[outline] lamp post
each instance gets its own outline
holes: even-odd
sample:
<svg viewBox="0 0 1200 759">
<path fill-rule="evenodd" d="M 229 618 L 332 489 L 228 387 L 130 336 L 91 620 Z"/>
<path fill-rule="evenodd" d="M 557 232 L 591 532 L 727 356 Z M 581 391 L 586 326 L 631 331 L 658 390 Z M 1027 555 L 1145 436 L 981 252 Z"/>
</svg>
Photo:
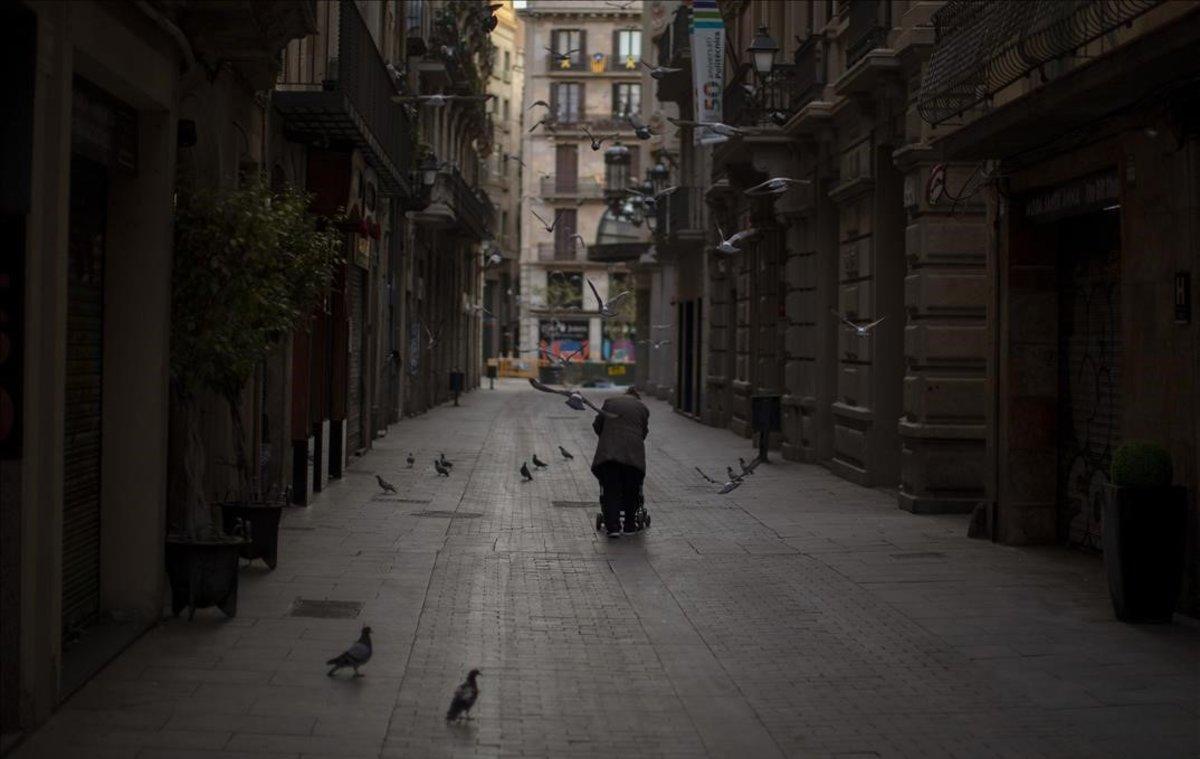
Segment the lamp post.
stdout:
<svg viewBox="0 0 1200 759">
<path fill-rule="evenodd" d="M 649 175 L 653 186 L 654 192 L 658 192 L 666 188 L 670 172 L 666 165 L 661 162 L 659 162 L 649 170 Z"/>
<path fill-rule="evenodd" d="M 422 185 L 427 189 L 432 188 L 436 180 L 439 164 L 437 159 L 431 152 L 422 161 L 419 167 Z"/>
<path fill-rule="evenodd" d="M 618 213 L 625 195 L 625 190 L 628 186 L 630 181 L 630 168 L 631 158 L 629 149 L 620 142 L 616 142 L 604 151 L 605 177 L 604 196 L 614 214 Z"/>
<path fill-rule="evenodd" d="M 779 49 L 778 45 L 769 34 L 766 26 L 760 26 L 747 50 L 751 57 L 754 69 L 758 76 L 764 81 L 770 76 L 775 64 L 775 56 Z"/>
</svg>

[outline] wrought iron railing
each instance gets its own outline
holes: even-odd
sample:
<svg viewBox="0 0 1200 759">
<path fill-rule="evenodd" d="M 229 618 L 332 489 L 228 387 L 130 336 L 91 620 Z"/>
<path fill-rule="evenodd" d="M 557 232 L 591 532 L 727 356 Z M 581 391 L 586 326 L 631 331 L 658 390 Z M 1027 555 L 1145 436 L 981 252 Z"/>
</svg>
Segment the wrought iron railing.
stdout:
<svg viewBox="0 0 1200 759">
<path fill-rule="evenodd" d="M 443 173 L 448 183 L 455 210 L 461 222 L 465 223 L 478 236 L 483 237 L 490 236 L 494 223 L 494 209 L 488 196 L 481 190 L 470 185 L 455 165 L 447 168 Z"/>
<path fill-rule="evenodd" d="M 568 241 L 541 242 L 537 243 L 538 262 L 560 261 L 576 261 L 581 259 L 577 250 L 578 242 L 573 239 Z"/>
<path fill-rule="evenodd" d="M 382 174 L 385 188 L 393 193 L 406 184 L 411 162 L 414 128 L 407 111 L 392 102 L 391 98 L 400 93 L 398 81 L 393 78 L 355 3 L 326 4 L 318 25 L 320 31 L 288 44 L 276 90 L 287 102 L 285 114 L 298 130 L 311 134 L 323 130 L 335 133 L 324 136 L 355 140 L 364 149 L 368 161 Z M 339 93 L 336 107 L 324 102 L 319 106 L 302 102 L 307 96 L 292 93 Z M 325 111 L 331 107 L 341 112 L 336 118 Z M 348 128 L 358 134 L 346 134 Z"/>
<path fill-rule="evenodd" d="M 849 69 L 871 50 L 885 45 L 890 21 L 890 3 L 873 0 L 852 0 L 849 9 L 849 25 L 847 35 L 848 41 L 845 54 L 845 68 Z M 881 7 L 885 18 L 880 18 Z"/>
<path fill-rule="evenodd" d="M 762 80 L 754 76 L 751 64 L 745 63 L 735 74 L 733 79 L 725 89 L 723 105 L 726 122 L 736 125 L 745 125 L 778 122 L 787 118 L 797 107 L 796 73 L 797 67 L 793 64 L 777 64 L 768 78 Z"/>
<path fill-rule="evenodd" d="M 827 82 L 827 71 L 826 64 L 827 42 L 823 36 L 811 35 L 795 50 L 790 104 L 791 110 L 798 110 L 821 95 Z"/>
<path fill-rule="evenodd" d="M 1161 0 L 1040 0 L 1016 3 L 981 0 L 951 0 L 934 13 L 935 46 L 921 86 L 918 102 L 919 113 L 928 123 L 937 124 L 986 102 L 1003 89 L 1060 58 L 1073 54 L 1089 43 L 1129 22 L 1165 1 Z"/>
<path fill-rule="evenodd" d="M 603 185 L 593 177 L 574 177 L 558 175 L 541 177 L 540 182 L 541 197 L 548 197 L 598 198 L 603 197 Z"/>
</svg>

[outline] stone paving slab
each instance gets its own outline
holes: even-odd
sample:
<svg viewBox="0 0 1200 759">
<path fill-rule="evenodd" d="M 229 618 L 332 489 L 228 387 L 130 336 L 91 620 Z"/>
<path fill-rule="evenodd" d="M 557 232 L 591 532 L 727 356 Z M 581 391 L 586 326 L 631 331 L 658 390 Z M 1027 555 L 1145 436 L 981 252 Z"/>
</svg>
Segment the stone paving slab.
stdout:
<svg viewBox="0 0 1200 759">
<path fill-rule="evenodd" d="M 1184 619 L 1170 626 L 1128 626 L 1113 621 L 1099 559 L 1054 548 L 1013 548 L 965 539 L 965 516 L 915 516 L 897 509 L 893 495 L 844 482 L 819 467 L 773 460 L 727 497 L 717 495 L 693 470 L 697 466 L 715 477 L 754 450 L 729 432 L 699 426 L 652 401 L 646 491 L 654 527 L 633 538 L 610 541 L 593 532 L 597 487 L 587 468 L 594 441 L 589 419 L 514 381 L 394 426 L 309 507 L 285 512 L 278 569 L 243 568 L 238 618 L 202 611 L 192 623 L 168 618 L 109 665 L 14 754 L 19 757 L 176 758 L 694 756 L 903 757 L 1200 757 L 1200 625 Z M 375 629 L 375 655 L 361 679 L 326 677 L 323 661 L 349 645 L 364 622 Z M 447 726 L 442 718 L 454 687 L 470 667 L 480 667 L 483 693 L 470 722 Z M 356 619 L 292 617 L 296 599 L 352 601 L 363 605 Z M 550 464 L 526 484 L 516 471 L 534 453 Z M 451 478 L 437 478 L 430 463 L 441 451 L 456 463 Z M 397 485 L 398 495 L 381 494 L 373 481 L 377 472 Z M 556 452 L 560 443 L 576 455 L 568 462 Z M 413 470 L 403 464 L 410 450 L 419 458 Z"/>
</svg>

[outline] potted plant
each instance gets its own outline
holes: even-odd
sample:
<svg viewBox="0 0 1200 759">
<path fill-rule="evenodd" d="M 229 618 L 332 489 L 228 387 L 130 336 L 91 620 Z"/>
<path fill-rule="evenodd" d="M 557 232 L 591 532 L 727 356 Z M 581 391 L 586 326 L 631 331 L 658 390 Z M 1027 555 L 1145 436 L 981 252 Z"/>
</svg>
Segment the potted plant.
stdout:
<svg viewBox="0 0 1200 759">
<path fill-rule="evenodd" d="M 259 478 L 251 475 L 242 410 L 243 391 L 258 363 L 307 318 L 327 290 L 340 259 L 341 234 L 307 214 L 308 196 L 292 187 L 274 193 L 260 176 L 239 188 L 180 192 L 178 197 L 172 283 L 171 368 L 172 406 L 172 528 L 167 541 L 167 566 L 173 595 L 172 612 L 215 605 L 232 617 L 236 612 L 238 556 L 260 556 L 275 565 L 281 503 L 264 492 Z M 205 460 L 199 433 L 201 399 L 207 394 L 223 401 L 230 415 L 237 480 L 236 496 L 219 504 L 233 535 L 217 529 L 203 491 Z"/>
<path fill-rule="evenodd" d="M 1183 571 L 1186 527 L 1186 488 L 1172 485 L 1172 463 L 1168 452 L 1159 444 L 1133 441 L 1120 445 L 1113 457 L 1111 482 L 1102 521 L 1104 558 L 1114 610 L 1118 619 L 1128 622 L 1151 621 L 1170 621 L 1180 592 Z"/>
</svg>

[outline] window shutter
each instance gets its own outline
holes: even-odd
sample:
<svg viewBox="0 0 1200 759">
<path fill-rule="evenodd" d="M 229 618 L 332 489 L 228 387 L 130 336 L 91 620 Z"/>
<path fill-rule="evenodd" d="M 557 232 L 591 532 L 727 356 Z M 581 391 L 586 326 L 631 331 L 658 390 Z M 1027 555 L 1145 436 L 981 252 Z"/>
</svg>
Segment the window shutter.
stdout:
<svg viewBox="0 0 1200 759">
<path fill-rule="evenodd" d="M 579 30 L 579 45 L 580 51 L 578 60 L 582 66 L 586 66 L 588 61 L 587 34 L 586 30 Z"/>
<path fill-rule="evenodd" d="M 559 94 L 561 85 L 556 83 L 551 85 L 550 100 L 551 107 L 550 112 L 553 121 L 558 121 L 560 116 L 559 105 Z"/>
<path fill-rule="evenodd" d="M 615 68 L 618 64 L 623 65 L 623 61 L 620 56 L 620 31 L 615 29 L 612 33 L 612 48 L 610 68 Z"/>
<path fill-rule="evenodd" d="M 612 117 L 617 120 L 620 116 L 619 84 L 614 82 L 611 86 L 612 103 L 611 112 Z"/>
<path fill-rule="evenodd" d="M 576 88 L 578 95 L 577 99 L 578 103 L 578 112 L 577 121 L 586 121 L 586 108 L 584 100 L 584 96 L 586 89 L 583 84 L 578 83 L 573 86 Z"/>
</svg>

